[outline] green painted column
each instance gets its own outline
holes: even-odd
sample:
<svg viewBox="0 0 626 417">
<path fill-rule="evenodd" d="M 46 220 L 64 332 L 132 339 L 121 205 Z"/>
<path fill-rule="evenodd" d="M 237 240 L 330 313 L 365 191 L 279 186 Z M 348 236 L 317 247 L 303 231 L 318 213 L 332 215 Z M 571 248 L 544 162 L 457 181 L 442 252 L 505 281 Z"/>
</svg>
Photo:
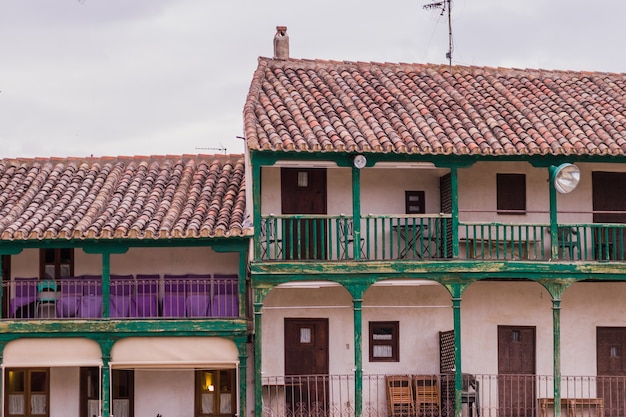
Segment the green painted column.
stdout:
<svg viewBox="0 0 626 417">
<path fill-rule="evenodd" d="M 4 375 L 0 375 L 0 394 L 4 400 L 2 403 L 6 401 L 4 388 L 3 383 L 5 381 L 6 375 L 5 373 Z M 2 341 L 1 343 L 0 341 L 0 364 L 3 364 L 3 352 L 7 342 L 6 341 Z M 0 370 L 4 373 L 7 371 L 2 367 L 0 367 Z"/>
<path fill-rule="evenodd" d="M 357 284 L 352 284 L 346 287 L 352 296 L 353 306 L 354 349 L 355 381 L 355 395 L 354 402 L 355 416 L 359 417 L 362 416 L 363 408 L 363 337 L 362 335 L 363 331 L 362 309 L 363 299 L 363 295 L 371 283 L 370 281 Z"/>
<path fill-rule="evenodd" d="M 247 287 L 247 271 L 248 251 L 239 251 L 238 290 L 238 297 L 239 313 L 239 317 L 247 317 L 246 310 L 246 296 L 245 298 Z"/>
<path fill-rule="evenodd" d="M 262 396 L 262 324 L 262 312 L 263 300 L 270 290 L 269 288 L 253 288 L 254 302 L 254 352 L 255 372 L 254 383 L 255 415 L 262 416 L 263 409 Z"/>
<path fill-rule="evenodd" d="M 4 318 L 2 316 L 2 311 L 4 311 L 4 306 L 2 305 L 3 286 L 4 278 L 2 273 L 3 271 L 3 265 L 2 260 L 3 256 L 0 253 L 0 318 Z"/>
<path fill-rule="evenodd" d="M 459 245 L 458 228 L 459 222 L 458 215 L 459 211 L 458 192 L 458 171 L 457 167 L 450 167 L 451 189 L 451 201 L 452 211 L 451 215 L 452 241 L 452 246 L 453 258 L 457 259 L 459 255 Z"/>
<path fill-rule="evenodd" d="M 261 166 L 255 163 L 251 163 L 252 167 L 252 187 L 253 213 L 254 237 L 254 259 L 259 259 L 262 252 L 261 244 L 262 246 L 261 237 L 261 209 L 262 211 L 261 202 Z"/>
<path fill-rule="evenodd" d="M 558 233 L 557 200 L 557 192 L 554 185 L 554 179 L 556 171 L 556 166 L 549 166 L 549 190 L 550 212 L 550 226 L 551 248 L 551 259 L 558 259 Z"/>
<path fill-rule="evenodd" d="M 99 339 L 98 342 L 100 346 L 102 355 L 102 379 L 101 384 L 102 406 L 102 416 L 112 416 L 112 405 L 110 401 L 111 397 L 111 390 L 112 386 L 111 381 L 111 373 L 110 369 L 111 353 L 112 347 L 116 340 L 108 339 Z"/>
<path fill-rule="evenodd" d="M 455 417 L 462 417 L 462 404 L 461 400 L 462 383 L 461 336 L 461 297 L 462 287 L 453 284 L 454 292 L 452 299 L 454 330 L 455 377 Z"/>
<path fill-rule="evenodd" d="M 562 415 L 561 404 L 561 364 L 560 325 L 561 297 L 564 292 L 575 280 L 572 279 L 565 282 L 557 283 L 550 281 L 540 281 L 552 296 L 553 335 L 553 376 L 554 412 L 555 417 L 559 417 Z"/>
<path fill-rule="evenodd" d="M 246 397 L 247 399 L 247 357 L 248 359 L 247 350 L 247 337 L 238 337 L 234 339 L 238 349 L 239 355 L 239 402 L 240 405 L 236 415 L 243 417 L 247 416 L 246 415 L 247 405 Z"/>
<path fill-rule="evenodd" d="M 358 261 L 361 257 L 361 224 L 360 220 L 361 216 L 360 177 L 360 169 L 352 166 L 352 194 L 353 216 L 353 239 L 354 243 L 353 245 L 354 259 Z"/>
<path fill-rule="evenodd" d="M 354 319 L 354 349 L 355 371 L 355 416 L 362 416 L 363 402 L 363 379 L 362 356 L 362 298 L 353 299 Z"/>
<path fill-rule="evenodd" d="M 554 379 L 553 383 L 554 387 L 554 413 L 555 417 L 561 417 L 561 400 L 560 385 L 561 378 L 560 355 L 560 311 L 561 300 L 559 299 L 553 298 L 552 302 L 553 318 L 553 341 L 554 345 L 553 360 L 553 369 Z"/>
<path fill-rule="evenodd" d="M 102 257 L 102 289 L 103 317 L 107 318 L 110 317 L 110 256 L 110 252 L 103 252 Z"/>
</svg>

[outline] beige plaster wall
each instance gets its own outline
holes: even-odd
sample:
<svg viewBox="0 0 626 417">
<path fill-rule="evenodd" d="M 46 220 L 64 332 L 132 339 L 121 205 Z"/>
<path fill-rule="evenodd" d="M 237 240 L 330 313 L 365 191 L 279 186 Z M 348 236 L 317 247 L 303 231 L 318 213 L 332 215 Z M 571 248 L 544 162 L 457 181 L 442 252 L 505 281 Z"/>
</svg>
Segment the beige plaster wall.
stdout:
<svg viewBox="0 0 626 417">
<path fill-rule="evenodd" d="M 194 412 L 194 370 L 135 370 L 135 417 L 153 417 L 160 413 L 163 417 L 171 416 L 191 416 Z"/>
<path fill-rule="evenodd" d="M 271 291 L 264 301 L 262 312 L 262 333 L 263 341 L 262 348 L 262 376 L 279 376 L 284 374 L 284 318 L 329 318 L 329 368 L 331 373 L 342 374 L 350 373 L 354 366 L 354 359 L 353 314 L 351 297 L 343 287 L 335 286 L 316 289 L 286 289 L 278 288 Z"/>
<path fill-rule="evenodd" d="M 50 417 L 58 417 L 79 416 L 80 394 L 79 386 L 80 382 L 80 368 L 76 367 L 65 367 L 61 368 L 50 368 Z"/>
<path fill-rule="evenodd" d="M 548 168 L 536 168 L 525 162 L 478 162 L 470 167 L 458 170 L 459 182 L 459 205 L 461 221 L 489 221 L 511 223 L 549 223 L 549 177 Z M 626 172 L 626 167 L 622 164 L 576 163 L 581 172 L 580 183 L 576 189 L 568 194 L 557 194 L 558 221 L 565 223 L 592 223 L 592 171 Z M 527 207 L 528 213 L 524 215 L 499 215 L 495 213 L 496 207 L 496 173 L 515 173 L 526 174 L 527 188 Z"/>
<path fill-rule="evenodd" d="M 582 282 L 574 284 L 566 290 L 562 297 L 561 328 L 561 343 L 562 373 L 569 375 L 596 375 L 596 327 L 626 327 L 626 283 L 614 282 L 596 283 Z"/>
<path fill-rule="evenodd" d="M 401 373 L 439 373 L 439 355 L 438 332 L 453 329 L 453 316 L 451 298 L 447 290 L 437 284 L 422 286 L 376 286 L 369 289 L 363 298 L 363 369 L 366 374 Z M 464 372 L 479 374 L 498 374 L 497 326 L 532 326 L 536 328 L 536 373 L 542 375 L 551 375 L 553 370 L 553 341 L 552 300 L 547 290 L 537 283 L 484 281 L 471 284 L 463 294 L 461 306 L 462 362 Z M 330 374 L 351 374 L 354 362 L 353 329 L 353 312 L 351 298 L 342 286 L 316 289 L 275 289 L 265 299 L 263 311 L 263 371 L 266 376 L 281 375 L 284 371 L 284 317 L 324 317 L 329 319 L 330 335 Z M 561 311 L 561 355 L 563 376 L 596 375 L 596 327 L 601 326 L 626 327 L 626 283 L 577 283 L 568 288 L 562 296 Z M 400 362 L 381 363 L 369 362 L 368 321 L 400 321 Z"/>
<path fill-rule="evenodd" d="M 405 198 L 404 191 L 411 190 L 425 190 L 427 213 L 436 214 L 440 213 L 439 194 L 439 177 L 447 172 L 439 169 L 414 169 L 366 168 L 361 171 L 361 210 L 363 214 L 405 214 Z M 352 179 L 351 168 L 327 168 L 327 213 L 333 215 L 352 213 Z M 264 167 L 262 173 L 262 196 L 261 201 L 263 214 L 281 214 L 281 198 L 280 167 Z"/>
<path fill-rule="evenodd" d="M 412 287 L 373 287 L 365 294 L 363 302 L 363 368 L 367 373 L 406 372 L 438 372 L 438 331 L 453 329 L 451 303 L 447 291 L 439 285 Z M 284 319 L 297 317 L 314 318 L 327 318 L 329 322 L 329 368 L 331 374 L 352 374 L 354 367 L 354 336 L 352 299 L 345 288 L 338 286 L 317 289 L 290 289 L 276 288 L 266 298 L 263 305 L 263 344 L 262 359 L 264 376 L 275 376 L 284 374 Z M 367 340 L 369 332 L 369 321 L 389 321 L 400 321 L 400 363 L 369 362 L 369 345 Z"/>
<path fill-rule="evenodd" d="M 473 284 L 463 293 L 461 307 L 462 325 L 462 364 L 464 372 L 483 374 L 498 374 L 497 330 L 499 325 L 520 326 L 536 326 L 536 370 L 538 374 L 551 374 L 553 367 L 553 335 L 551 298 L 546 290 L 539 284 L 531 282 L 478 282 Z"/>
<path fill-rule="evenodd" d="M 238 253 L 218 253 L 209 248 L 195 247 L 191 248 L 131 248 L 124 254 L 111 255 L 111 274 L 139 274 L 156 273 L 162 275 L 166 273 L 174 274 L 195 273 L 238 273 Z M 11 257 L 11 271 L 12 277 L 34 277 L 39 275 L 39 251 L 35 249 L 26 249 L 22 253 Z M 87 254 L 81 250 L 75 250 L 75 275 L 102 273 L 102 256 Z"/>
</svg>

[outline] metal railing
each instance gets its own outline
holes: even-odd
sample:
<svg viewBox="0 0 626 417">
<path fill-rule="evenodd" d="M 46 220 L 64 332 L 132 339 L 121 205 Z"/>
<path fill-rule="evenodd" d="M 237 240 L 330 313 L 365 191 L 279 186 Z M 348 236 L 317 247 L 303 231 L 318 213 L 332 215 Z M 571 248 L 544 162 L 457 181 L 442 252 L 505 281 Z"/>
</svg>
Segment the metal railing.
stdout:
<svg viewBox="0 0 626 417">
<path fill-rule="evenodd" d="M 439 374 L 369 375 L 363 376 L 362 393 L 362 415 L 374 417 L 450 417 L 455 415 L 455 387 L 453 374 Z M 546 417 L 554 415 L 554 378 L 546 375 L 507 375 L 463 374 L 460 396 L 463 416 L 472 417 Z M 307 375 L 294 376 L 263 377 L 263 417 L 351 417 L 355 416 L 355 381 L 353 375 Z M 560 384 L 561 416 L 598 416 L 611 417 L 624 416 L 626 411 L 626 377 L 563 376 Z"/>
<path fill-rule="evenodd" d="M 355 259 L 369 261 L 392 260 L 440 260 L 453 258 L 453 244 L 458 246 L 458 259 L 471 260 L 542 261 L 626 261 L 626 224 L 559 224 L 555 233 L 555 253 L 552 252 L 552 232 L 549 224 L 520 224 L 464 222 L 459 223 L 456 235 L 452 229 L 452 219 L 449 214 L 412 216 L 406 215 L 369 215 L 361 217 L 357 227 L 352 217 L 344 215 L 269 215 L 262 218 L 255 259 L 260 260 L 314 260 L 337 261 Z M 455 234 L 458 242 L 452 241 Z"/>
<path fill-rule="evenodd" d="M 237 275 L 158 275 L 140 275 L 112 276 L 110 280 L 108 318 L 117 319 L 138 319 L 233 318 L 239 316 L 239 291 Z M 6 319 L 102 319 L 105 315 L 102 280 L 99 276 L 81 276 L 54 280 L 40 280 L 36 278 L 19 278 L 3 282 L 2 289 L 8 301 Z"/>
</svg>

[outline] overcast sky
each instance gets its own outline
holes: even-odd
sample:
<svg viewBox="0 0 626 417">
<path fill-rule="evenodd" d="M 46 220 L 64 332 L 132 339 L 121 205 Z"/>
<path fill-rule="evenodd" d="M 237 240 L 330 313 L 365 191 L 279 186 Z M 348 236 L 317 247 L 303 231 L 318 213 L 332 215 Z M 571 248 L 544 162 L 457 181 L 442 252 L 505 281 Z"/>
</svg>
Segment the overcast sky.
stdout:
<svg viewBox="0 0 626 417">
<path fill-rule="evenodd" d="M 393 62 L 445 63 L 448 46 L 447 13 L 422 8 L 430 1 L 418 0 L 93 0 L 0 0 L 0 157 L 42 157 L 144 155 L 214 153 L 243 153 L 243 132 L 242 109 L 259 56 L 272 57 L 276 25 L 287 25 L 292 58 Z M 453 63 L 463 65 L 625 72 L 626 0 L 452 0 Z"/>
</svg>

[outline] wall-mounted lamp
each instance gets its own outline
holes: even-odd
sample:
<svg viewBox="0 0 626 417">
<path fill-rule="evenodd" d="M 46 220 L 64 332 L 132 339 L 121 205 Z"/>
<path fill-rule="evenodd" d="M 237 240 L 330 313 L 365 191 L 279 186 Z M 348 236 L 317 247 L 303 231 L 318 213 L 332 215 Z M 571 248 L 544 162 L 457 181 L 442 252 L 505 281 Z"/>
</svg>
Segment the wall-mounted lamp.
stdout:
<svg viewBox="0 0 626 417">
<path fill-rule="evenodd" d="M 361 169 L 365 167 L 367 163 L 367 160 L 365 156 L 363 155 L 356 155 L 353 160 L 354 167 L 358 169 Z"/>
<path fill-rule="evenodd" d="M 577 186 L 580 180 L 580 172 L 579 168 L 575 165 L 568 163 L 564 163 L 555 168 L 554 167 L 553 179 L 554 187 L 559 193 L 564 194 L 568 193 L 574 190 Z"/>
</svg>

